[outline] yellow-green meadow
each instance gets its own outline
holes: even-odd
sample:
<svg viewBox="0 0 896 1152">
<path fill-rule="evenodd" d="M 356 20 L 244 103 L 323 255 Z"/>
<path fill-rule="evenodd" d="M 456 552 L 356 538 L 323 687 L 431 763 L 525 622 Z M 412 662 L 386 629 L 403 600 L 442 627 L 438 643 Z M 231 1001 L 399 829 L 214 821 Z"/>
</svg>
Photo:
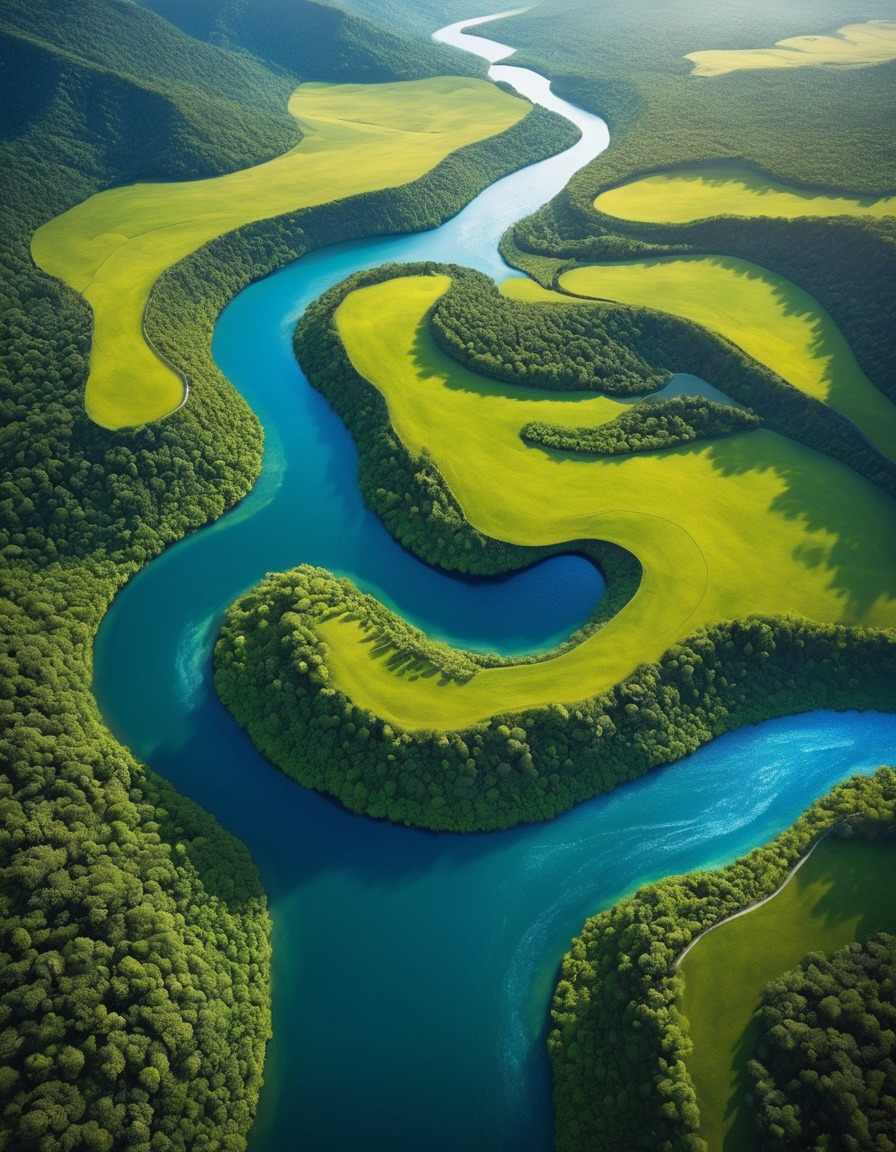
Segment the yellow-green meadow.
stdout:
<svg viewBox="0 0 896 1152">
<path fill-rule="evenodd" d="M 303 140 L 287 154 L 264 164 L 217 178 L 172 184 L 140 184 L 103 191 L 41 227 L 32 238 L 34 262 L 84 295 L 94 312 L 94 331 L 85 403 L 90 418 L 109 429 L 137 425 L 166 416 L 183 402 L 184 386 L 180 376 L 164 364 L 144 340 L 143 315 L 151 288 L 163 271 L 208 241 L 250 222 L 378 189 L 398 186 L 417 179 L 457 149 L 510 128 L 528 112 L 528 104 L 479 79 L 442 78 L 379 85 L 304 83 L 292 96 L 288 109 L 302 127 Z"/>
<path fill-rule="evenodd" d="M 694 62 L 692 76 L 713 77 L 745 69 L 872 65 L 896 59 L 896 23 L 885 20 L 872 20 L 843 26 L 833 35 L 805 35 L 780 40 L 771 48 L 736 50 L 704 50 L 688 53 L 685 58 Z"/>
<path fill-rule="evenodd" d="M 564 291 L 578 296 L 654 308 L 694 321 L 721 335 L 805 393 L 824 402 L 851 420 L 883 454 L 896 459 L 896 407 L 868 381 L 837 326 L 816 300 L 792 282 L 752 263 L 727 256 L 665 258 L 577 267 L 563 274 L 558 283 Z M 551 293 L 525 280 L 511 280 L 504 285 L 505 294 L 514 299 L 537 303 L 570 301 L 561 293 Z"/>
<path fill-rule="evenodd" d="M 890 843 L 827 840 L 820 844 L 792 879 L 771 901 L 712 930 L 692 948 L 680 965 L 686 984 L 678 1006 L 687 1018 L 694 1047 L 687 1059 L 700 1111 L 700 1135 L 712 1149 L 749 1152 L 756 1147 L 750 1112 L 744 1106 L 742 1077 L 753 1052 L 756 1031 L 753 1019 L 766 984 L 796 966 L 805 955 L 816 950 L 829 954 L 852 940 L 863 940 L 877 930 L 896 931 L 896 906 L 891 895 L 896 877 L 896 852 Z"/>
<path fill-rule="evenodd" d="M 874 218 L 896 214 L 896 197 L 864 198 L 800 188 L 780 182 L 738 165 L 688 167 L 642 176 L 604 191 L 593 202 L 597 210 L 620 219 L 642 222 L 679 224 L 722 215 L 749 217 L 770 216 L 791 219 L 804 216 L 868 216 Z"/>
<path fill-rule="evenodd" d="M 890 580 L 889 540 L 896 532 L 896 502 L 843 465 L 763 429 L 688 447 L 622 457 L 582 460 L 525 446 L 518 433 L 525 422 L 540 420 L 572 426 L 597 426 L 621 412 L 620 401 L 584 394 L 555 395 L 499 384 L 464 370 L 434 347 L 428 331 L 427 312 L 449 285 L 447 276 L 410 276 L 354 291 L 345 299 L 336 316 L 339 333 L 354 367 L 384 394 L 396 432 L 414 455 L 427 448 L 473 526 L 490 535 L 519 544 L 542 545 L 586 538 L 609 540 L 631 550 L 643 564 L 643 580 L 633 599 L 602 630 L 560 657 L 533 664 L 485 669 L 464 685 L 396 675 L 372 651 L 358 622 L 335 618 L 320 624 L 333 682 L 357 703 L 406 728 L 460 728 L 496 712 L 585 699 L 604 690 L 703 625 L 754 614 L 797 613 L 816 620 L 885 627 L 896 626 L 896 596 Z"/>
</svg>

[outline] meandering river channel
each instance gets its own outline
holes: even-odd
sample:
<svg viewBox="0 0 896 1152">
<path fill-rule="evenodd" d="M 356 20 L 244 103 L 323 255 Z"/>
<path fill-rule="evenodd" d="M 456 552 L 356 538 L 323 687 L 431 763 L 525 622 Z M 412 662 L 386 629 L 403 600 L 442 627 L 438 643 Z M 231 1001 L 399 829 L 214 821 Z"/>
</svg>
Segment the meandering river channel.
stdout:
<svg viewBox="0 0 896 1152">
<path fill-rule="evenodd" d="M 246 842 L 261 872 L 274 920 L 274 1033 L 251 1151 L 364 1152 L 545 1152 L 552 1147 L 549 1073 L 544 1046 L 547 1009 L 559 959 L 586 916 L 652 877 L 726 862 L 785 828 L 810 801 L 850 774 L 896 760 L 896 716 L 823 713 L 768 723 L 724 737 L 690 758 L 547 824 L 480 836 L 431 835 L 357 817 L 286 779 L 257 754 L 215 697 L 210 674 L 211 649 L 224 608 L 265 573 L 309 561 L 349 576 L 427 630 L 455 643 L 511 653 L 548 649 L 585 619 L 603 590 L 599 575 L 580 557 L 560 557 L 505 581 L 464 582 L 433 572 L 400 550 L 359 501 L 355 450 L 341 423 L 307 385 L 291 354 L 291 330 L 305 305 L 354 270 L 391 261 L 444 260 L 472 266 L 501 279 L 511 274 L 496 251 L 503 230 L 551 196 L 609 140 L 604 122 L 552 96 L 547 80 L 526 70 L 495 64 L 490 74 L 572 119 L 584 133 L 575 148 L 493 185 L 453 220 L 429 234 L 341 245 L 311 255 L 243 292 L 221 316 L 213 343 L 216 360 L 257 412 L 267 431 L 264 470 L 252 493 L 235 511 L 161 555 L 118 595 L 100 630 L 95 651 L 95 693 L 115 735 Z M 439 35 L 495 61 L 509 53 L 454 26 Z"/>
</svg>

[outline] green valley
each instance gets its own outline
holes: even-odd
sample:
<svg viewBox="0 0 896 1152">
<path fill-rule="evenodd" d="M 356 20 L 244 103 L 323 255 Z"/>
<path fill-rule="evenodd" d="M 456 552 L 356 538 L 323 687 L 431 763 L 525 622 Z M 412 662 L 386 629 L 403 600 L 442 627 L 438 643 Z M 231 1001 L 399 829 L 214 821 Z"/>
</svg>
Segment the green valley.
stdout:
<svg viewBox="0 0 896 1152">
<path fill-rule="evenodd" d="M 506 44 L 486 50 L 456 24 L 471 13 L 455 0 L 5 0 L 0 7 L 0 368 L 4 470 L 0 483 L 0 713 L 0 1148 L 12 1152 L 267 1152 L 272 1149 L 468 1152 L 702 1152 L 847 1144 L 881 1152 L 894 1125 L 892 975 L 894 805 L 896 746 L 896 153 L 893 148 L 894 0 L 865 13 L 831 0 L 702 5 L 693 0 L 546 0 L 479 20 L 470 31 Z"/>
<path fill-rule="evenodd" d="M 141 424 L 167 416 L 185 400 L 182 376 L 156 356 L 143 338 L 143 320 L 151 290 L 164 270 L 212 239 L 253 221 L 415 180 L 456 149 L 511 127 L 527 109 L 482 81 L 442 79 L 376 86 L 306 84 L 291 97 L 290 111 L 302 127 L 302 141 L 284 157 L 244 171 L 194 183 L 129 186 L 101 193 L 43 226 L 33 237 L 32 251 L 36 264 L 82 293 L 94 310 L 93 350 L 84 403 L 91 418 L 109 429 Z"/>
</svg>

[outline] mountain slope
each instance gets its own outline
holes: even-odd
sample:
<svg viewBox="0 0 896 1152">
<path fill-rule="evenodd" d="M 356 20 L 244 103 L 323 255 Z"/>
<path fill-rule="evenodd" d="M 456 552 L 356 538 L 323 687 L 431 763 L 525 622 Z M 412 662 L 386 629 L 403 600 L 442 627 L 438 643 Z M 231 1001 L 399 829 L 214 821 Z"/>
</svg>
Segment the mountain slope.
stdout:
<svg viewBox="0 0 896 1152">
<path fill-rule="evenodd" d="M 176 179 L 213 175 L 281 154 L 301 137 L 285 107 L 296 78 L 273 72 L 248 56 L 197 42 L 155 15 L 121 0 L 83 0 L 77 5 L 56 6 L 48 0 L 6 0 L 0 11 L 0 97 L 3 115 L 0 139 L 12 140 L 29 131 L 32 147 L 45 131 L 68 142 L 60 157 L 69 168 L 88 170 L 106 184 L 100 172 L 108 167 L 116 182 L 150 177 Z"/>
<path fill-rule="evenodd" d="M 264 60 L 286 68 L 305 79 L 371 82 L 421 78 L 437 75 L 485 75 L 485 65 L 470 55 L 392 30 L 396 23 L 372 10 L 370 20 L 312 0 L 195 0 L 188 6 L 177 0 L 140 0 L 145 5 L 191 35 L 211 43 L 243 48 Z"/>
</svg>

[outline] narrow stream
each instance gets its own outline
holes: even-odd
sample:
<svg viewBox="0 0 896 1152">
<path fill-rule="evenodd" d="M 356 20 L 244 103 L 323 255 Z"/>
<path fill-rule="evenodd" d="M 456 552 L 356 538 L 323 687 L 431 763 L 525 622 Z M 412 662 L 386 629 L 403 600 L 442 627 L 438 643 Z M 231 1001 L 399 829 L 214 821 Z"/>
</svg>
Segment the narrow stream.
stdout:
<svg viewBox="0 0 896 1152">
<path fill-rule="evenodd" d="M 467 582 L 435 573 L 399 549 L 359 501 L 354 448 L 341 423 L 305 382 L 291 355 L 291 332 L 305 304 L 356 269 L 393 261 L 436 259 L 466 264 L 501 279 L 512 274 L 497 255 L 497 239 L 510 224 L 545 201 L 608 143 L 604 122 L 550 95 L 547 81 L 531 72 L 496 63 L 490 73 L 574 120 L 584 134 L 574 149 L 496 183 L 444 227 L 423 235 L 341 245 L 315 253 L 244 291 L 221 316 L 213 343 L 216 360 L 257 412 L 267 431 L 264 470 L 253 492 L 233 513 L 167 551 L 126 586 L 104 620 L 95 649 L 95 693 L 111 730 L 183 792 L 195 798 L 248 846 L 261 872 L 274 920 L 274 1033 L 251 1152 L 420 1152 L 547 1152 L 552 1146 L 549 1074 L 543 1041 L 549 999 L 559 959 L 586 916 L 649 878 L 730 860 L 789 824 L 808 803 L 850 773 L 896 759 L 896 716 L 823 713 L 765 724 L 724 737 L 690 758 L 545 825 L 475 836 L 431 835 L 357 817 L 286 779 L 259 756 L 216 699 L 210 677 L 211 648 L 223 609 L 265 573 L 308 561 L 347 575 L 432 633 L 457 643 L 514 652 L 548 649 L 586 617 L 603 590 L 594 568 L 580 557 L 560 557 L 503 581 Z M 464 43 L 457 25 L 440 36 Z"/>
</svg>

